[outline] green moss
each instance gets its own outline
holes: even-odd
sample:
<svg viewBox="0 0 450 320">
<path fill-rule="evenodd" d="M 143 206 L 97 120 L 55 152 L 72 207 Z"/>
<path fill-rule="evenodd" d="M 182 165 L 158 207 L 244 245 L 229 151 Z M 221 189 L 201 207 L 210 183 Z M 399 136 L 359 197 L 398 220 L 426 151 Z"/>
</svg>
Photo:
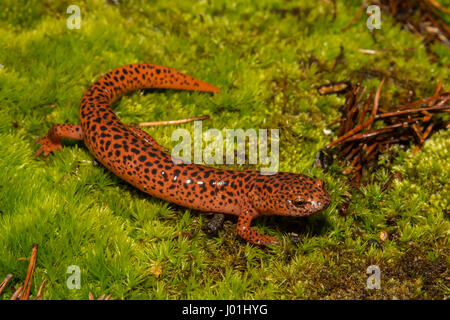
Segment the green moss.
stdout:
<svg viewBox="0 0 450 320">
<path fill-rule="evenodd" d="M 17 287 L 25 277 L 27 262 L 17 258 L 29 256 L 33 242 L 39 244 L 37 267 L 31 290 L 35 294 L 42 280 L 48 279 L 44 299 L 86 299 L 90 291 L 94 296 L 110 292 L 113 299 L 294 299 L 317 298 L 442 298 L 448 295 L 448 230 L 449 189 L 450 135 L 445 130 L 431 136 L 422 152 L 401 151 L 392 168 L 402 173 L 403 180 L 394 182 L 388 190 L 381 188 L 391 172 L 381 168 L 373 174 L 373 182 L 357 191 L 349 190 L 335 163 L 326 174 L 312 166 L 314 155 L 331 139 L 322 131 L 338 114 L 338 108 L 345 101 L 341 95 L 319 96 L 316 90 L 319 85 L 333 81 L 350 80 L 370 87 L 378 85 L 383 75 L 387 77 L 381 103 L 397 102 L 399 96 L 412 89 L 420 97 L 432 94 L 439 80 L 448 91 L 450 54 L 447 47 L 437 42 L 428 48 L 439 58 L 432 63 L 420 38 L 405 31 L 388 16 L 382 16 L 382 28 L 372 35 L 366 27 L 364 14 L 346 33 L 342 31 L 358 10 L 359 2 L 337 1 L 337 17 L 333 22 L 331 3 L 303 1 L 165 1 L 149 4 L 145 1 L 122 1 L 117 6 L 98 1 L 80 1 L 82 24 L 80 31 L 66 28 L 68 2 L 6 1 L 0 14 L 0 165 L 0 277 L 13 272 L 12 284 Z M 44 160 L 32 157 L 36 147 L 33 141 L 44 134 L 54 123 L 78 123 L 78 104 L 83 93 L 95 78 L 115 67 L 135 62 L 148 62 L 169 66 L 221 87 L 221 93 L 213 96 L 201 93 L 166 91 L 126 95 L 115 106 L 116 113 L 126 123 L 173 119 L 210 114 L 213 118 L 203 123 L 203 129 L 250 128 L 280 128 L 280 170 L 315 175 L 325 180 L 332 195 L 332 204 L 324 213 L 303 219 L 268 217 L 255 220 L 255 229 L 282 239 L 281 247 L 266 248 L 249 245 L 237 237 L 232 217 L 217 237 L 209 237 L 200 228 L 209 216 L 172 205 L 139 192 L 93 162 L 93 158 L 83 144 L 67 141 L 63 150 Z M 378 264 L 382 272 L 382 290 L 366 290 L 366 267 Z M 170 138 L 174 127 L 167 126 L 147 129 L 163 146 L 174 147 Z M 69 290 L 66 284 L 70 264 L 81 267 L 81 290 Z M 344 192 L 352 192 L 353 198 L 346 217 L 338 214 Z M 385 242 L 379 241 L 379 233 L 385 229 L 391 237 Z M 343 46 L 345 60 L 332 67 Z M 13 292 L 10 284 L 1 298 L 8 299 Z M 359 49 L 373 49 L 377 54 L 364 54 Z M 176 127 L 193 130 L 192 123 Z M 154 268 L 162 268 L 159 277 Z"/>
</svg>

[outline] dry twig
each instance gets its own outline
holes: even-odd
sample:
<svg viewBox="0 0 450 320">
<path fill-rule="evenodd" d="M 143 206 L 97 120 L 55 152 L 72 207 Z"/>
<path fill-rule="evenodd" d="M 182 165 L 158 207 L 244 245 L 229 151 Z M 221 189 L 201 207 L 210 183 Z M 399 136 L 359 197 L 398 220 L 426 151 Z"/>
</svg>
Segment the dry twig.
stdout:
<svg viewBox="0 0 450 320">
<path fill-rule="evenodd" d="M 21 300 L 28 300 L 29 298 L 31 283 L 32 276 L 33 276 L 36 263 L 38 246 L 39 245 L 35 244 L 34 243 L 32 251 L 25 281 L 23 287 L 23 291 L 20 297 Z"/>
<path fill-rule="evenodd" d="M 2 293 L 8 282 L 13 276 L 13 274 L 7 274 L 7 275 L 4 280 L 0 283 L 0 294 Z"/>
<path fill-rule="evenodd" d="M 138 126 L 145 127 L 154 126 L 167 125 L 180 124 L 195 121 L 199 121 L 203 120 L 210 119 L 210 115 L 205 115 L 203 116 L 190 118 L 175 120 L 160 121 L 150 122 L 142 122 L 137 124 Z"/>
</svg>

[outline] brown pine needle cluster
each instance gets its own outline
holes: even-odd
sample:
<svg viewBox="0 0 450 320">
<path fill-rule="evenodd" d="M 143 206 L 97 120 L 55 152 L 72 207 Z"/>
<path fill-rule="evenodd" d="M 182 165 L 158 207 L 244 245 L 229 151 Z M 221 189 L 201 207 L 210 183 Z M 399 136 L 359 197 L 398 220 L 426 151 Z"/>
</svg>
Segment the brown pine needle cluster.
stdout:
<svg viewBox="0 0 450 320">
<path fill-rule="evenodd" d="M 440 82 L 432 96 L 397 106 L 380 106 L 380 95 L 384 82 L 383 78 L 374 96 L 373 88 L 365 99 L 366 88 L 357 83 L 347 95 L 346 102 L 340 110 L 341 114 L 340 118 L 331 123 L 330 127 L 338 124 L 337 133 L 337 138 L 326 146 L 324 152 L 329 155 L 336 154 L 338 159 L 347 163 L 349 167 L 343 171 L 344 175 L 353 175 L 352 182 L 358 186 L 361 178 L 366 170 L 375 166 L 380 155 L 385 152 L 394 144 L 402 144 L 408 146 L 411 142 L 416 145 L 414 153 L 423 146 L 425 140 L 438 130 L 444 128 L 449 128 L 449 124 L 436 115 L 450 111 L 450 92 L 444 92 Z"/>
<path fill-rule="evenodd" d="M 9 300 L 29 300 L 30 296 L 31 285 L 32 277 L 33 277 L 36 264 L 38 248 L 38 244 L 34 244 L 33 246 L 31 255 L 25 280 L 23 284 L 17 288 Z M 10 279 L 13 278 L 13 274 L 8 274 L 5 278 L 0 284 L 0 295 L 6 287 Z M 43 290 L 46 280 L 44 279 L 39 288 L 38 292 L 32 300 L 42 300 Z"/>
<path fill-rule="evenodd" d="M 372 1 L 372 4 L 379 5 L 382 11 L 390 14 L 407 29 L 413 33 L 422 36 L 425 43 L 432 43 L 435 41 L 439 41 L 450 47 L 450 29 L 442 17 L 446 15 L 450 14 L 450 10 L 441 5 L 438 1 L 434 0 L 378 0 L 376 1 Z"/>
</svg>

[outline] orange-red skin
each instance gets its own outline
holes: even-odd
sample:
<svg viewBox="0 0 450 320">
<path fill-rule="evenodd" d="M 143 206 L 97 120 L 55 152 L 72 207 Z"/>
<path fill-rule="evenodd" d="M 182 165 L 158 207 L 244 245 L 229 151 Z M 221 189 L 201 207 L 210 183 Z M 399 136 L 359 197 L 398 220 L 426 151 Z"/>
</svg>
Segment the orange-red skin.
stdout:
<svg viewBox="0 0 450 320">
<path fill-rule="evenodd" d="M 270 244 L 279 243 L 276 238 L 262 235 L 250 228 L 252 219 L 263 214 L 277 214 L 299 216 L 315 213 L 327 207 L 330 201 L 321 181 L 304 175 L 280 172 L 274 175 L 262 175 L 256 171 L 244 171 L 222 170 L 199 165 L 173 161 L 171 155 L 148 134 L 141 129 L 123 124 L 112 111 L 110 104 L 122 95 L 134 90 L 148 88 L 163 88 L 219 92 L 218 88 L 167 67 L 150 64 L 132 64 L 112 70 L 95 82 L 83 95 L 79 112 L 81 125 L 54 125 L 46 136 L 37 141 L 42 144 L 36 153 L 46 156 L 51 152 L 61 148 L 61 138 L 71 138 L 83 141 L 95 158 L 116 175 L 141 190 L 153 196 L 196 210 L 238 215 L 238 234 L 248 241 L 257 244 Z M 302 208 L 293 207 L 292 201 L 296 196 L 311 202 Z"/>
</svg>

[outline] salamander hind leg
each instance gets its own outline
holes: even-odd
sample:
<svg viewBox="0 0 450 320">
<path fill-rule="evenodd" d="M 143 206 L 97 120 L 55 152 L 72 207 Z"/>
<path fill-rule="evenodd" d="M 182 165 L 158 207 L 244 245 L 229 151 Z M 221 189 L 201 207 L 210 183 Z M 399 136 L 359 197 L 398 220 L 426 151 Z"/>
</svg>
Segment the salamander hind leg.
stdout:
<svg viewBox="0 0 450 320">
<path fill-rule="evenodd" d="M 254 209 L 244 209 L 238 219 L 237 228 L 237 233 L 245 240 L 251 243 L 259 245 L 265 245 L 280 244 L 279 240 L 275 237 L 270 237 L 259 233 L 255 230 L 250 227 L 252 219 L 256 216 Z"/>
<path fill-rule="evenodd" d="M 66 138 L 78 140 L 83 140 L 83 134 L 82 129 L 80 125 L 63 124 L 59 124 L 53 126 L 45 136 L 34 141 L 41 144 L 37 151 L 34 153 L 37 158 L 41 153 L 45 157 L 49 155 L 52 152 L 62 149 L 61 138 Z"/>
</svg>

